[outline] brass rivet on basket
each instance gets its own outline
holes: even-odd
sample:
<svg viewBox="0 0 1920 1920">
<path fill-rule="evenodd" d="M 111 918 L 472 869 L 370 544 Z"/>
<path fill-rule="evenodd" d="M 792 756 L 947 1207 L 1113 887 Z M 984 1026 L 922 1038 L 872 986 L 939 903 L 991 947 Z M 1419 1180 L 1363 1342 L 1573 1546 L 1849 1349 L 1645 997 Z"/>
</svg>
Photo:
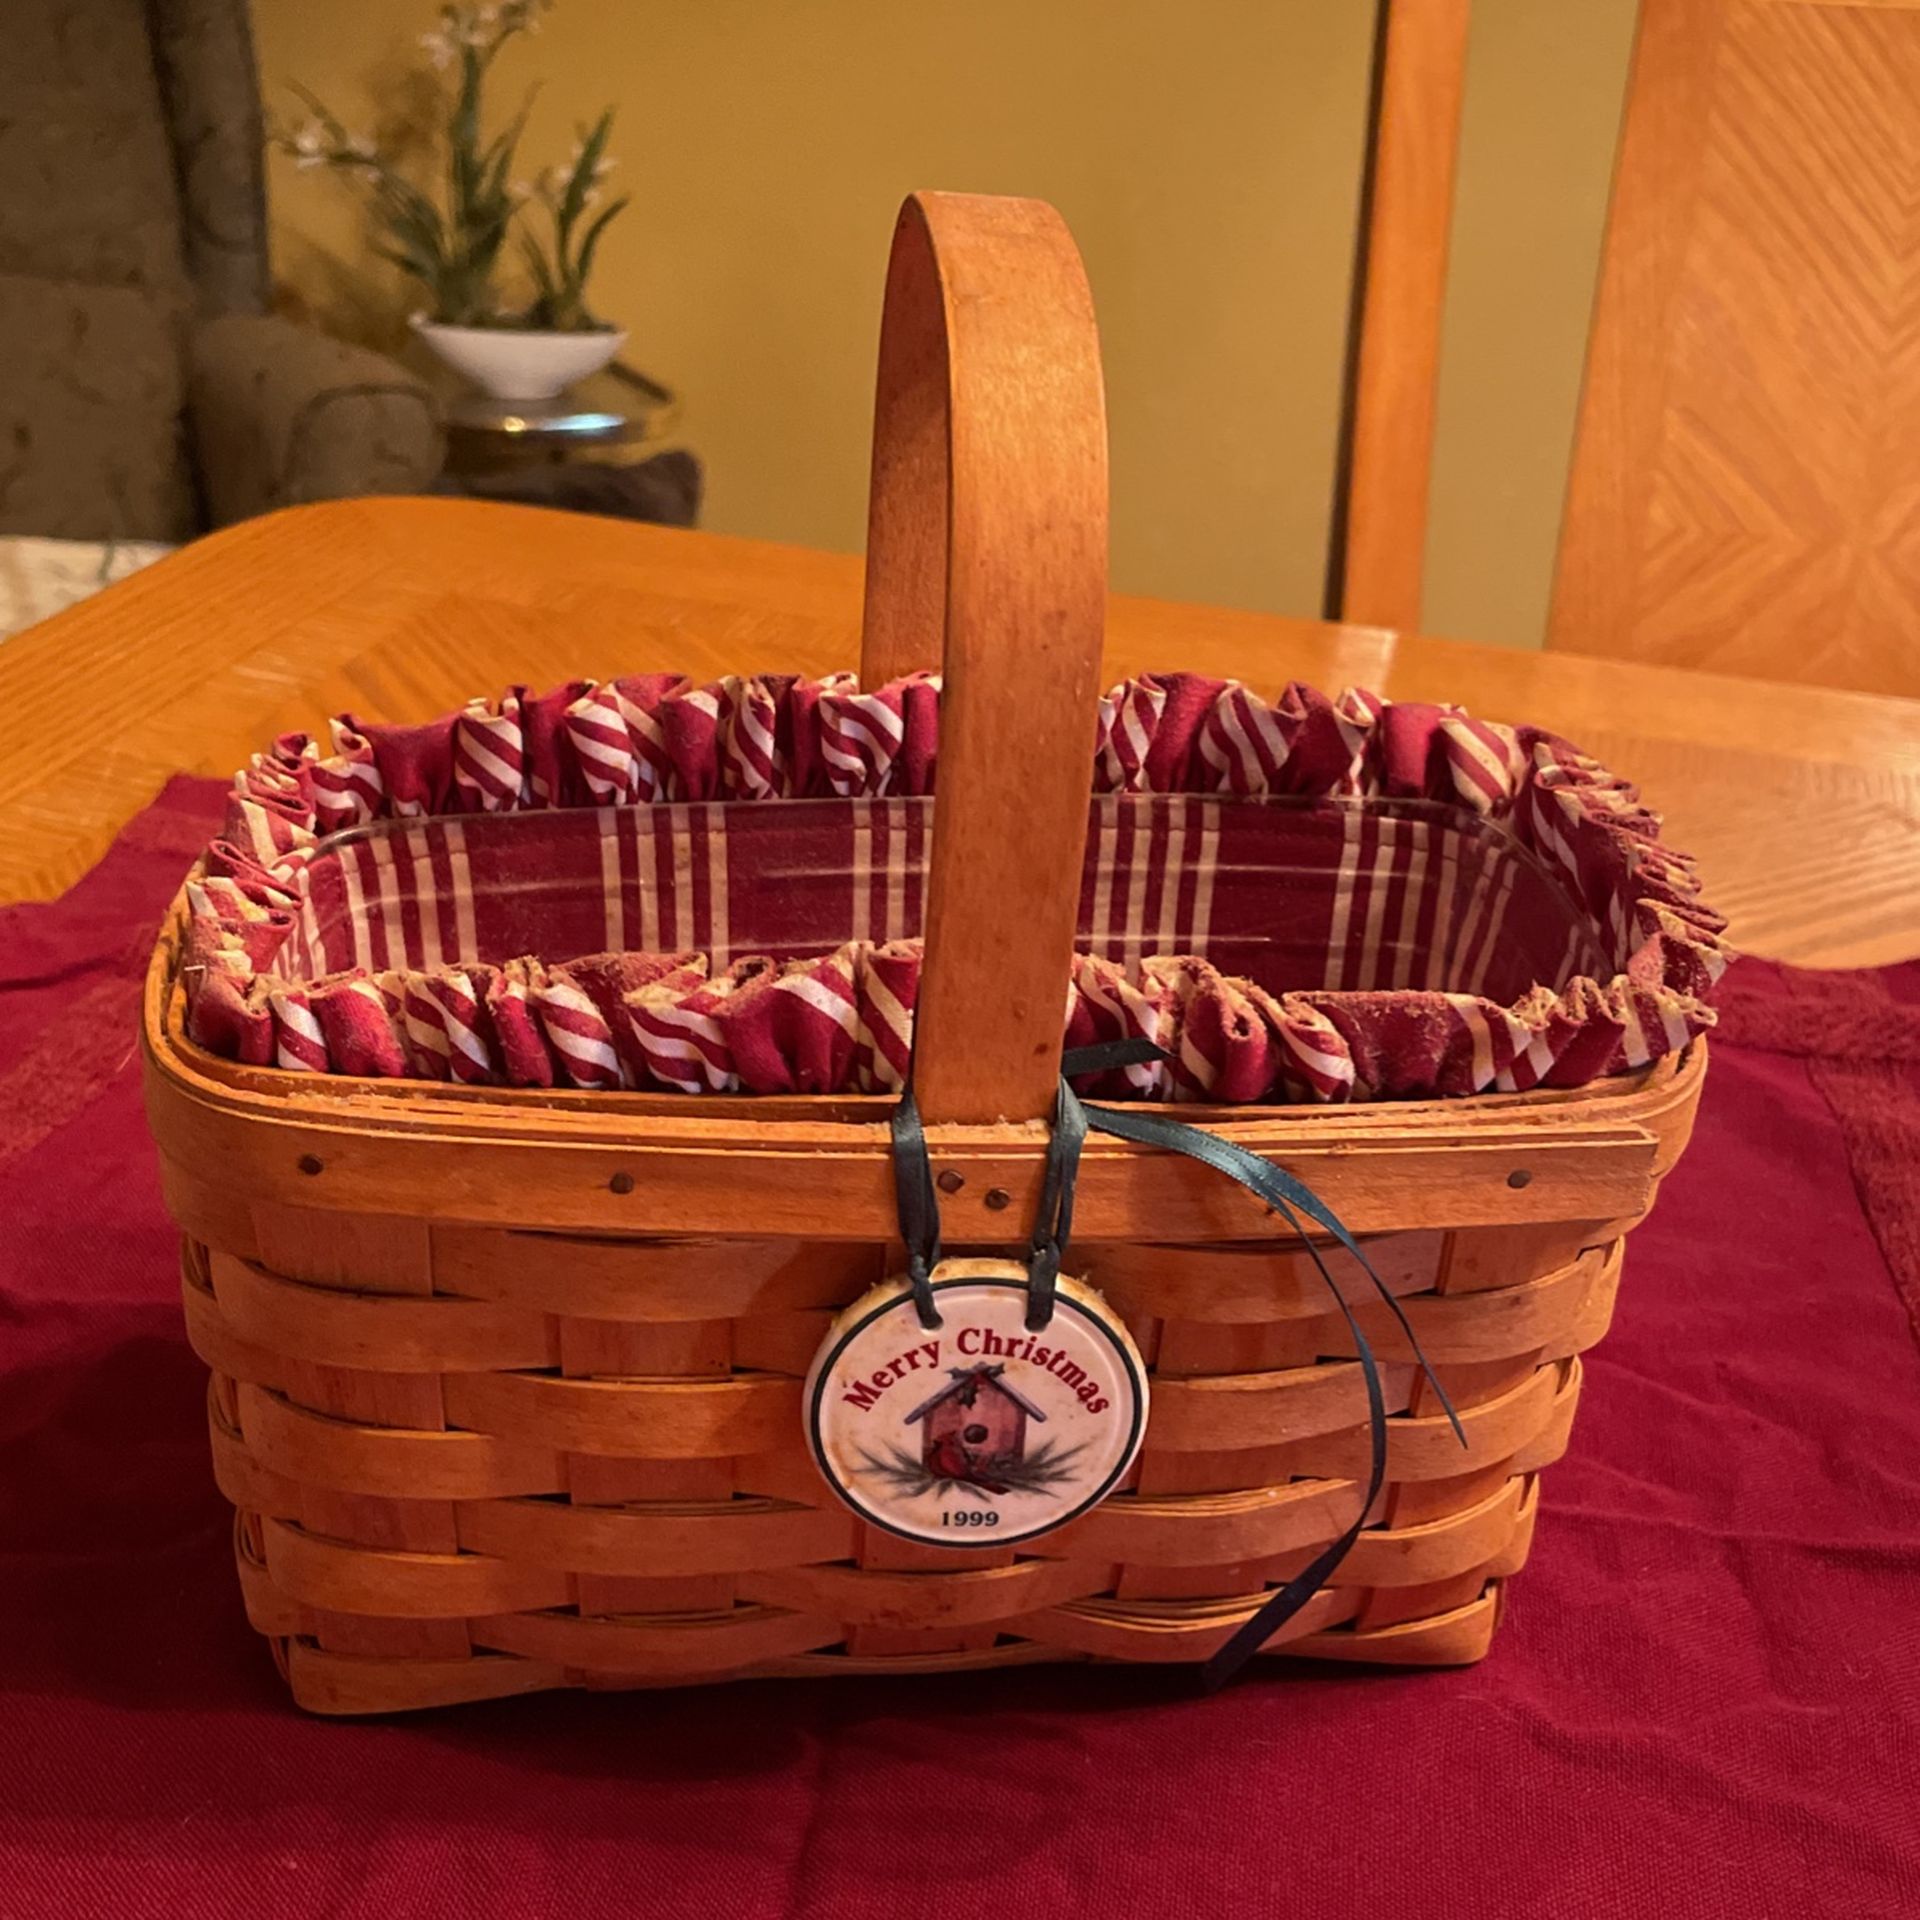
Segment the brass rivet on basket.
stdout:
<svg viewBox="0 0 1920 1920">
<path fill-rule="evenodd" d="M 320 1174 L 323 1169 L 323 1162 L 313 1153 L 307 1153 L 300 1156 L 296 1164 L 299 1172 L 311 1176 Z"/>
<path fill-rule="evenodd" d="M 965 1187 L 965 1177 L 954 1169 L 947 1169 L 938 1174 L 936 1183 L 941 1192 L 951 1195 L 957 1193 Z"/>
<path fill-rule="evenodd" d="M 608 1184 L 611 1191 L 619 1196 L 632 1193 L 636 1185 L 633 1175 L 623 1171 L 614 1174 L 610 1179 Z"/>
<path fill-rule="evenodd" d="M 1529 1185 L 1533 1177 L 1530 1171 L 1523 1169 L 1516 1169 L 1507 1175 L 1507 1185 L 1514 1190 L 1522 1189 Z"/>
<path fill-rule="evenodd" d="M 989 1190 L 985 1196 L 985 1203 L 988 1208 L 995 1211 L 1003 1210 L 1011 1204 L 1011 1194 L 1005 1189 L 996 1187 Z"/>
</svg>

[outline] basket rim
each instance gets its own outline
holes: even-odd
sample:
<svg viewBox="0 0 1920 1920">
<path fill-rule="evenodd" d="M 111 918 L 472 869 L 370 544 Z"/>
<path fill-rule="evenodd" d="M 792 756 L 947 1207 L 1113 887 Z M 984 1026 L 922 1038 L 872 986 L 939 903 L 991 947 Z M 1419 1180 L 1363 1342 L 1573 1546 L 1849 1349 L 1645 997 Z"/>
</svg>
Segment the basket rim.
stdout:
<svg viewBox="0 0 1920 1920">
<path fill-rule="evenodd" d="M 707 1099 L 354 1079 L 230 1065 L 186 1040 L 175 973 L 185 917 L 184 888 L 165 923 L 146 976 L 142 1037 L 150 1121 L 166 1167 L 231 1217 L 258 1204 L 462 1226 L 607 1237 L 892 1241 L 896 1232 L 886 1096 L 756 1096 L 723 1115 Z M 1283 1158 L 1356 1232 L 1638 1220 L 1687 1140 L 1707 1061 L 1699 1040 L 1644 1069 L 1571 1089 L 1342 1106 L 1176 1108 L 1177 1113 L 1255 1151 Z M 1258 1240 L 1274 1231 L 1251 1201 L 1182 1157 L 1095 1135 L 1084 1154 L 1076 1239 L 1206 1243 Z M 929 1126 L 935 1164 L 962 1183 L 943 1210 L 954 1247 L 1022 1242 L 1038 1201 L 1049 1133 L 1045 1122 Z"/>
<path fill-rule="evenodd" d="M 858 1135 L 885 1122 L 898 1100 L 890 1093 L 700 1095 L 628 1090 L 524 1087 L 313 1073 L 228 1060 L 187 1037 L 185 994 L 175 968 L 189 917 L 184 886 L 171 904 L 147 969 L 143 1011 L 143 1052 L 151 1064 L 211 1098 L 242 1104 L 306 1099 L 329 1110 L 350 1106 L 356 1115 L 404 1120 L 430 1106 L 440 1118 L 492 1108 L 505 1115 L 590 1116 L 631 1122 L 794 1123 Z M 1520 1114 L 1535 1128 L 1554 1111 L 1639 1107 L 1656 1087 L 1704 1072 L 1705 1035 L 1643 1067 L 1570 1087 L 1347 1103 L 1236 1104 L 1128 1101 L 1128 1111 L 1167 1114 L 1238 1138 L 1251 1129 L 1344 1135 L 1406 1130 L 1408 1122 L 1443 1122 L 1449 1129 L 1511 1123 Z M 1021 1131 L 1044 1135 L 1044 1122 L 930 1126 L 928 1133 L 955 1137 Z M 1098 1137 L 1085 1150 L 1100 1150 Z"/>
</svg>

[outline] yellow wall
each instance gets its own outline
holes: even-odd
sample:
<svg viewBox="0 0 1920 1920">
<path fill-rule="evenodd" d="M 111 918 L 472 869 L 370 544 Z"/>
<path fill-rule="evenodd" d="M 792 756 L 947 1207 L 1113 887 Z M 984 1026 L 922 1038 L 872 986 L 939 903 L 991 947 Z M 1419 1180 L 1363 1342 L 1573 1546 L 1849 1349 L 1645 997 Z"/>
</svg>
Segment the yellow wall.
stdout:
<svg viewBox="0 0 1920 1920">
<path fill-rule="evenodd" d="M 1423 626 L 1430 632 L 1537 647 L 1544 633 L 1564 488 L 1637 0 L 1475 0 L 1452 241 L 1430 514 Z"/>
<path fill-rule="evenodd" d="M 1102 320 L 1113 435 L 1113 578 L 1120 589 L 1308 614 L 1321 608 L 1372 33 L 1370 0 L 679 0 L 563 0 L 539 36 L 502 57 L 500 107 L 525 79 L 544 81 L 524 153 L 537 162 L 565 147 L 574 120 L 616 100 L 620 183 L 637 197 L 607 238 L 594 304 L 632 332 L 627 355 L 683 395 L 685 438 L 708 463 L 708 527 L 847 550 L 862 544 L 872 370 L 884 254 L 897 201 L 916 186 L 1033 193 L 1060 206 L 1083 248 Z M 1434 523 L 1435 608 L 1447 628 L 1530 643 L 1538 633 L 1599 220 L 1591 185 L 1606 178 L 1630 0 L 1480 0 L 1466 156 L 1477 205 L 1463 208 L 1438 470 L 1451 504 Z M 397 77 L 433 10 L 421 0 L 254 0 L 261 69 L 270 104 L 297 77 L 354 123 L 374 124 L 396 111 Z M 391 336 L 410 299 L 400 281 L 369 259 L 345 187 L 276 160 L 272 177 L 277 272 L 322 318 L 364 337 Z M 1502 258 L 1509 208 L 1524 212 L 1525 259 Z M 1579 182 L 1574 220 L 1550 217 L 1555 179 Z M 1542 330 L 1516 355 L 1495 338 L 1515 317 Z M 1502 296 L 1523 279 L 1521 314 Z"/>
</svg>

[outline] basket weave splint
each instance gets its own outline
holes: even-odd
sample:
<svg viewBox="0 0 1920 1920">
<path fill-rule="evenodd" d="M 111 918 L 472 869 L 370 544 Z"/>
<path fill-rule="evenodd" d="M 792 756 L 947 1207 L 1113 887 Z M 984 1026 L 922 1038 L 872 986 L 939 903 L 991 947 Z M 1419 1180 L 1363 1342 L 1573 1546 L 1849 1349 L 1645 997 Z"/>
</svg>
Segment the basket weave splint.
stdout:
<svg viewBox="0 0 1920 1920">
<path fill-rule="evenodd" d="M 1382 703 L 1156 678 L 1098 696 L 1105 574 L 1105 439 L 1090 302 L 1065 229 L 1037 204 L 928 195 L 904 210 L 887 281 L 861 682 L 580 683 L 407 729 L 337 726 L 333 755 L 295 738 L 241 774 L 228 824 L 177 901 L 148 976 L 148 1104 L 183 1248 L 183 1288 L 249 1613 L 309 1709 L 368 1713 L 550 1688 L 972 1667 L 1071 1657 L 1199 1663 L 1359 1516 L 1371 1450 L 1353 1335 L 1302 1247 L 1241 1190 L 1187 1159 L 1103 1136 L 1084 1150 L 1069 1263 L 1124 1319 L 1154 1378 L 1144 1448 L 1118 1491 L 1064 1528 L 1009 1549 L 923 1545 L 861 1522 L 825 1488 L 802 1442 L 801 1381 L 835 1314 L 899 1266 L 887 1121 L 911 1058 L 949 1248 L 986 1255 L 1023 1246 L 1038 1206 L 1063 1041 L 1151 1038 L 1169 1058 L 1110 1071 L 1085 1091 L 1154 1103 L 1284 1166 L 1359 1234 L 1460 1414 L 1464 1452 L 1384 1303 L 1357 1308 L 1387 1388 L 1387 1480 L 1352 1551 L 1267 1650 L 1404 1665 L 1478 1659 L 1532 1536 L 1538 1473 L 1564 1449 L 1586 1349 L 1606 1330 L 1626 1236 L 1685 1144 L 1701 1083 L 1719 926 L 1627 790 L 1550 737 Z"/>
</svg>

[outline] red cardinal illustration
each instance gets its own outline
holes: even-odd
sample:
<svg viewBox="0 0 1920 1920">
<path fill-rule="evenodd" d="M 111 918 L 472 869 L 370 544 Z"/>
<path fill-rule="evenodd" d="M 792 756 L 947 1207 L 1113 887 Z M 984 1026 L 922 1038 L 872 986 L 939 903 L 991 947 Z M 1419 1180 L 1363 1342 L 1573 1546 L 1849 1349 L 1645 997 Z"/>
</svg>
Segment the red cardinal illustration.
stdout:
<svg viewBox="0 0 1920 1920">
<path fill-rule="evenodd" d="M 926 1469 L 937 1479 L 957 1481 L 976 1486 L 990 1493 L 1001 1494 L 1009 1490 L 1007 1484 L 987 1477 L 982 1464 L 957 1436 L 949 1434 L 939 1438 L 928 1451 L 925 1460 Z"/>
</svg>

